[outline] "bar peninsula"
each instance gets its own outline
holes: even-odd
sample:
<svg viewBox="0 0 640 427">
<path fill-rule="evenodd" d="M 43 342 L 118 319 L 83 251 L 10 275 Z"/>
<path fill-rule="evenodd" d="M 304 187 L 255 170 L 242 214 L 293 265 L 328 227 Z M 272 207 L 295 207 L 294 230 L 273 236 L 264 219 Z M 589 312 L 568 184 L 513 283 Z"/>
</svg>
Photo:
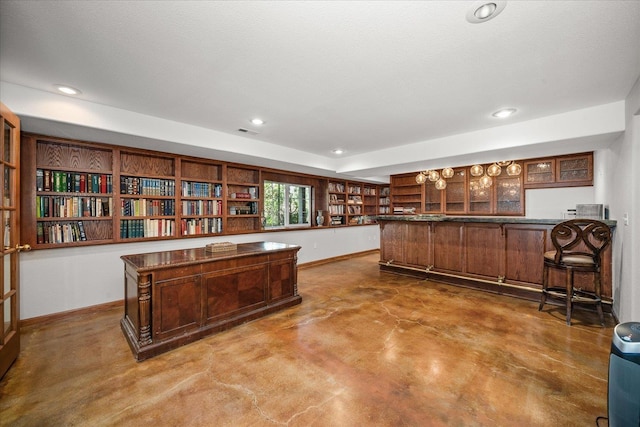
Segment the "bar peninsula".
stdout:
<svg viewBox="0 0 640 427">
<path fill-rule="evenodd" d="M 535 219 L 519 217 L 485 217 L 430 215 L 389 215 L 377 217 L 380 227 L 380 270 L 414 276 L 456 285 L 461 285 L 539 301 L 543 275 L 543 255 L 545 251 L 554 250 L 550 237 L 552 228 L 564 219 Z M 612 301 L 612 250 L 610 245 L 603 254 L 602 300 L 605 310 L 610 309 Z M 593 291 L 592 275 L 575 272 L 575 287 Z M 550 271 L 550 283 L 565 283 L 564 272 Z M 608 225 L 615 231 L 616 220 L 602 220 Z"/>
</svg>

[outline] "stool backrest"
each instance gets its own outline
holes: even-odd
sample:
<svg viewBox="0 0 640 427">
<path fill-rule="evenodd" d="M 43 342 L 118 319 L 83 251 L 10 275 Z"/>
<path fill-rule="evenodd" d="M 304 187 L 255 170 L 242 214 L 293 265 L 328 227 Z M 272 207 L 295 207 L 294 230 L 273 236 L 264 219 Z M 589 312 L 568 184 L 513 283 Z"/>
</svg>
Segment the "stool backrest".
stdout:
<svg viewBox="0 0 640 427">
<path fill-rule="evenodd" d="M 574 219 L 557 224 L 552 230 L 551 235 L 551 239 L 556 251 L 554 262 L 560 265 L 564 256 L 578 255 L 589 256 L 593 258 L 593 262 L 599 267 L 601 259 L 601 252 L 610 244 L 612 235 L 610 227 L 604 223 L 600 221 L 589 219 Z"/>
</svg>

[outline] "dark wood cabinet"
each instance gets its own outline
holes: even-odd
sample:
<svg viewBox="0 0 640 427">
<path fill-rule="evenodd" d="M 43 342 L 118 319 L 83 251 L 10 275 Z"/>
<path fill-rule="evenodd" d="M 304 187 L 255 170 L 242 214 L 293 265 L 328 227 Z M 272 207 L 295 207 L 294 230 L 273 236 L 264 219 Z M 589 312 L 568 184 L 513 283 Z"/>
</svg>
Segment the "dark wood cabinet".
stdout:
<svg viewBox="0 0 640 427">
<path fill-rule="evenodd" d="M 550 158 L 532 159 L 524 162 L 524 184 L 525 188 L 541 188 L 558 187 L 589 186 L 593 185 L 593 153 L 590 152 Z"/>
<path fill-rule="evenodd" d="M 469 195 L 468 186 L 468 177 L 469 175 L 466 168 L 458 168 L 454 170 L 454 176 L 447 180 L 447 185 L 444 191 L 444 214 L 455 215 L 466 214 L 468 211 L 468 199 Z"/>
<path fill-rule="evenodd" d="M 125 266 L 125 311 L 120 325 L 136 360 L 143 360 L 211 334 L 268 314 L 301 303 L 301 298 L 297 292 L 297 254 L 299 246 L 268 242 L 238 244 L 235 250 L 211 253 L 201 248 L 121 256 Z"/>
<path fill-rule="evenodd" d="M 400 272 L 450 283 L 476 287 L 496 292 L 537 299 L 541 288 L 544 251 L 554 250 L 550 238 L 551 229 L 560 221 L 546 220 L 506 219 L 502 220 L 475 218 L 449 220 L 445 219 L 432 221 L 389 217 L 379 219 L 381 234 L 380 268 L 385 271 Z M 610 246 L 604 252 L 602 293 L 605 301 L 612 302 L 612 273 L 611 269 L 612 255 Z M 588 274 L 575 273 L 576 286 L 592 291 L 592 277 Z M 565 284 L 564 272 L 553 271 L 550 276 L 551 283 Z"/>
</svg>

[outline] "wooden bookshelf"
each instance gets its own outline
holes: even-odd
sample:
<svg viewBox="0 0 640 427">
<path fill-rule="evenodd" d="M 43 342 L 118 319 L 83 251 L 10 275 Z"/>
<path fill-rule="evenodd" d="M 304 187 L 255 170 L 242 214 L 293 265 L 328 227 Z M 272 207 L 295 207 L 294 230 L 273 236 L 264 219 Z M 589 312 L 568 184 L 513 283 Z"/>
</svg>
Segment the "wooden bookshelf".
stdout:
<svg viewBox="0 0 640 427">
<path fill-rule="evenodd" d="M 226 195 L 227 199 L 226 208 L 226 230 L 231 233 L 239 233 L 260 231 L 262 227 L 260 217 L 261 208 L 260 189 L 261 180 L 260 175 L 260 170 L 256 169 L 231 165 L 226 165 L 226 185 L 227 191 Z"/>
<path fill-rule="evenodd" d="M 119 200 L 120 211 L 116 213 L 119 233 L 118 240 L 123 241 L 128 241 L 141 239 L 174 237 L 178 235 L 176 228 L 176 157 L 163 156 L 140 152 L 133 152 L 117 150 L 115 155 L 118 159 L 120 177 L 119 184 Z"/>
<path fill-rule="evenodd" d="M 113 172 L 113 150 L 79 144 L 55 138 L 41 139 L 26 136 L 22 138 L 22 175 L 31 177 L 26 182 L 22 180 L 21 200 L 22 206 L 21 223 L 31 225 L 22 229 L 22 239 L 35 248 L 47 248 L 108 243 L 114 242 L 113 213 L 114 209 Z"/>
<path fill-rule="evenodd" d="M 367 218 L 378 213 L 378 185 L 343 181 L 308 175 L 154 151 L 24 133 L 22 137 L 21 198 L 22 207 L 21 230 L 24 242 L 37 249 L 234 234 L 262 232 L 263 197 L 261 190 L 264 177 L 285 182 L 299 182 L 314 187 L 311 211 L 323 210 L 325 217 L 325 226 L 371 223 Z"/>
<path fill-rule="evenodd" d="M 209 163 L 204 161 L 181 159 L 180 197 L 179 201 L 180 211 L 180 236 L 205 235 L 215 235 L 223 232 L 224 202 L 223 163 Z"/>
</svg>

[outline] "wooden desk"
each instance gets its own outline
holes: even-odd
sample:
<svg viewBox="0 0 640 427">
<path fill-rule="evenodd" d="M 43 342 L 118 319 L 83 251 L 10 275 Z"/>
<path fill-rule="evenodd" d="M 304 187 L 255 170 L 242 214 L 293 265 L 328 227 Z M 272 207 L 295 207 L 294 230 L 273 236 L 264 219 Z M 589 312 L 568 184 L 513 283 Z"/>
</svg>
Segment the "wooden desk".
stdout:
<svg viewBox="0 0 640 427">
<path fill-rule="evenodd" d="M 121 256 L 124 262 L 125 312 L 120 326 L 137 361 L 146 359 L 214 333 L 300 303 L 301 299 L 297 292 L 297 256 L 300 246 L 268 242 L 238 244 L 236 251 L 211 253 L 199 248 Z"/>
</svg>

